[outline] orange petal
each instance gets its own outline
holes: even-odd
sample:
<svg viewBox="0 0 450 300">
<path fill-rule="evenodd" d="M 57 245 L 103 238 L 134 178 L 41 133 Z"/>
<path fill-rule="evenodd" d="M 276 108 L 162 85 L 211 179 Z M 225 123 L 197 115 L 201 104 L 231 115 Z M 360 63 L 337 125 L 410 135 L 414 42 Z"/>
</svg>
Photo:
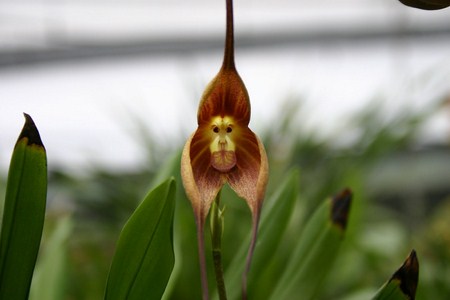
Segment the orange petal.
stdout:
<svg viewBox="0 0 450 300">
<path fill-rule="evenodd" d="M 218 192 L 224 184 L 226 179 L 221 173 L 213 168 L 210 164 L 211 156 L 209 148 L 210 139 L 205 133 L 203 129 L 199 127 L 195 133 L 189 138 L 183 150 L 181 164 L 181 172 L 183 184 L 187 195 L 193 207 L 196 217 L 201 219 L 196 221 L 204 222 L 208 213 L 210 206 Z"/>
<path fill-rule="evenodd" d="M 246 200 L 253 214 L 258 214 L 264 198 L 266 185 L 268 180 L 268 159 L 263 145 L 259 138 L 248 128 L 246 127 L 241 129 L 235 140 L 236 148 L 236 167 L 227 174 L 228 183 L 237 194 Z"/>
<path fill-rule="evenodd" d="M 240 77 L 235 69 L 229 70 L 223 70 L 223 68 L 210 83 L 203 94 L 199 107 L 198 114 L 198 124 L 201 125 L 209 123 L 213 117 L 219 116 L 223 117 L 228 116 L 232 117 L 236 122 L 243 126 L 248 126 L 250 119 L 250 105 L 248 93 Z"/>
</svg>

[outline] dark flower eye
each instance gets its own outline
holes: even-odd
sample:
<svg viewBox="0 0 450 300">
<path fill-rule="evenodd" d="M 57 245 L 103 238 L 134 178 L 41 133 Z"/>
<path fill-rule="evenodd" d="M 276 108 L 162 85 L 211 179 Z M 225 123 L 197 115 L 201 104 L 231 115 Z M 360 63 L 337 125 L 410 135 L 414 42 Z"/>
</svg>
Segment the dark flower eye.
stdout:
<svg viewBox="0 0 450 300">
<path fill-rule="evenodd" d="M 213 128 L 213 132 L 218 133 L 219 133 L 219 127 L 215 126 Z"/>
<path fill-rule="evenodd" d="M 226 130 L 227 133 L 231 133 L 232 131 L 232 129 L 229 125 Z"/>
</svg>

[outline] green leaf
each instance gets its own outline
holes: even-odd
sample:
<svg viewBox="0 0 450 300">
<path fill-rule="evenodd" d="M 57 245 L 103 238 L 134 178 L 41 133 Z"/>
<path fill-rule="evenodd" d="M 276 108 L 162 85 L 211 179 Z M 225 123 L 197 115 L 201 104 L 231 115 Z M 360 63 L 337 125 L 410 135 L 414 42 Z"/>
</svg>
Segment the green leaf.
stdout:
<svg viewBox="0 0 450 300">
<path fill-rule="evenodd" d="M 410 254 L 403 264 L 393 275 L 388 282 L 383 285 L 374 297 L 373 300 L 414 300 L 418 283 L 419 264 L 416 253 L 413 249 Z"/>
<path fill-rule="evenodd" d="M 27 299 L 41 239 L 45 213 L 47 186 L 47 169 L 46 152 L 39 135 L 37 128 L 29 115 L 25 114 L 26 122 L 16 144 L 12 155 L 8 177 L 0 241 L 0 299 Z"/>
<path fill-rule="evenodd" d="M 249 296 L 252 298 L 251 288 L 257 288 L 258 284 L 258 277 L 263 272 L 276 251 L 280 241 L 292 215 L 295 203 L 298 198 L 298 190 L 299 174 L 297 170 L 293 170 L 287 177 L 271 198 L 267 200 L 267 206 L 263 207 L 256 250 L 254 255 L 249 277 Z M 244 270 L 245 260 L 251 237 L 249 232 L 249 236 L 245 239 L 225 272 L 225 282 L 230 299 L 236 299 L 240 298 L 241 290 L 241 277 Z M 216 292 L 213 297 L 216 299 Z"/>
<path fill-rule="evenodd" d="M 174 265 L 173 236 L 173 219 L 175 204 L 175 179 L 169 179 L 149 193 L 130 218 L 124 227 L 119 238 L 116 251 L 112 263 L 106 288 L 105 299 L 111 300 L 122 299 L 160 299 L 165 289 Z"/>
<path fill-rule="evenodd" d="M 39 257 L 35 272 L 33 278 L 30 294 L 30 300 L 39 300 L 43 299 L 48 300 L 57 300 L 64 299 L 67 283 L 67 243 L 73 231 L 73 221 L 69 216 L 65 216 L 57 223 L 55 228 L 47 240 L 44 239 L 44 245 L 43 250 Z"/>
<path fill-rule="evenodd" d="M 297 246 L 282 275 L 274 292 L 271 296 L 272 299 L 294 299 L 300 295 L 304 299 L 313 299 L 317 293 L 337 256 L 338 250 L 343 238 L 348 217 L 352 196 L 350 190 L 345 190 L 333 198 L 326 201 L 316 210 L 311 218 L 307 223 L 300 237 Z"/>
</svg>

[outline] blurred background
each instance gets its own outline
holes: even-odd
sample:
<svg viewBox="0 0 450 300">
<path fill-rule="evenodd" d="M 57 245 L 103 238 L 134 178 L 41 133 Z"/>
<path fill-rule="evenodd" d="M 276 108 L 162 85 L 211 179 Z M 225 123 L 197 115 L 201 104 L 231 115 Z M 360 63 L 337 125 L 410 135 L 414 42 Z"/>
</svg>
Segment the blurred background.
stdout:
<svg viewBox="0 0 450 300">
<path fill-rule="evenodd" d="M 380 286 L 400 264 L 411 248 L 417 249 L 422 269 L 419 295 L 425 299 L 439 299 L 450 294 L 450 148 L 450 10 L 422 11 L 404 6 L 395 0 L 235 0 L 236 64 L 250 94 L 252 106 L 251 128 L 263 138 L 271 161 L 270 194 L 283 179 L 287 169 L 299 168 L 302 211 L 312 211 L 323 198 L 346 186 L 355 189 L 355 199 L 361 203 L 356 214 L 361 226 L 351 234 L 340 263 L 350 267 L 344 277 L 339 269 L 332 275 L 323 299 L 356 299 Z M 66 235 L 56 247 L 66 254 L 60 267 L 66 282 L 59 285 L 64 299 L 101 299 L 111 257 L 121 227 L 150 187 L 160 179 L 158 175 L 166 161 L 175 160 L 188 135 L 196 129 L 196 109 L 203 90 L 221 66 L 225 26 L 225 3 L 221 0 L 131 0 L 127 1 L 5 0 L 0 2 L 0 191 L 3 196 L 10 155 L 23 123 L 22 111 L 31 114 L 47 149 L 50 178 L 46 239 L 50 240 L 61 224 L 66 224 Z M 181 254 L 184 270 L 172 283 L 171 299 L 197 299 L 200 294 L 188 281 L 197 271 L 194 225 L 189 205 L 179 187 L 178 224 L 185 237 L 175 240 L 187 250 Z M 229 231 L 244 235 L 249 230 L 232 225 L 234 210 L 243 218 L 249 218 L 245 206 L 238 201 L 230 201 L 229 208 Z"/>
</svg>

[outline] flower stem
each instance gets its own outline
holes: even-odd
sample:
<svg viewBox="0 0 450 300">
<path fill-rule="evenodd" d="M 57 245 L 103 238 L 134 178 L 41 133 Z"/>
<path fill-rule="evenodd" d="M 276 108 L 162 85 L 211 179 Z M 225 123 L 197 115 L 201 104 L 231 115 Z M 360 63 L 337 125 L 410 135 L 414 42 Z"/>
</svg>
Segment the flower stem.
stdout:
<svg viewBox="0 0 450 300">
<path fill-rule="evenodd" d="M 207 277 L 206 259 L 205 255 L 204 242 L 204 229 L 203 231 L 204 226 L 203 221 L 199 220 L 198 219 L 197 228 L 198 247 L 199 259 L 201 276 L 202 298 L 204 300 L 209 300 L 208 282 Z"/>
<path fill-rule="evenodd" d="M 225 70 L 235 70 L 234 53 L 234 32 L 233 9 L 233 0 L 226 0 L 226 31 L 225 48 L 223 64 L 222 68 Z"/>
<path fill-rule="evenodd" d="M 226 291 L 223 274 L 222 260 L 221 257 L 221 251 L 215 250 L 213 250 L 213 257 L 214 263 L 215 273 L 217 288 L 220 300 L 227 300 Z"/>
<path fill-rule="evenodd" d="M 223 215 L 223 210 L 219 209 L 221 192 L 219 192 L 215 200 L 212 205 L 210 221 L 211 229 L 212 251 L 217 288 L 220 300 L 227 300 L 223 271 L 222 259 L 221 250 L 221 244 L 223 229 L 224 222 Z"/>
</svg>

